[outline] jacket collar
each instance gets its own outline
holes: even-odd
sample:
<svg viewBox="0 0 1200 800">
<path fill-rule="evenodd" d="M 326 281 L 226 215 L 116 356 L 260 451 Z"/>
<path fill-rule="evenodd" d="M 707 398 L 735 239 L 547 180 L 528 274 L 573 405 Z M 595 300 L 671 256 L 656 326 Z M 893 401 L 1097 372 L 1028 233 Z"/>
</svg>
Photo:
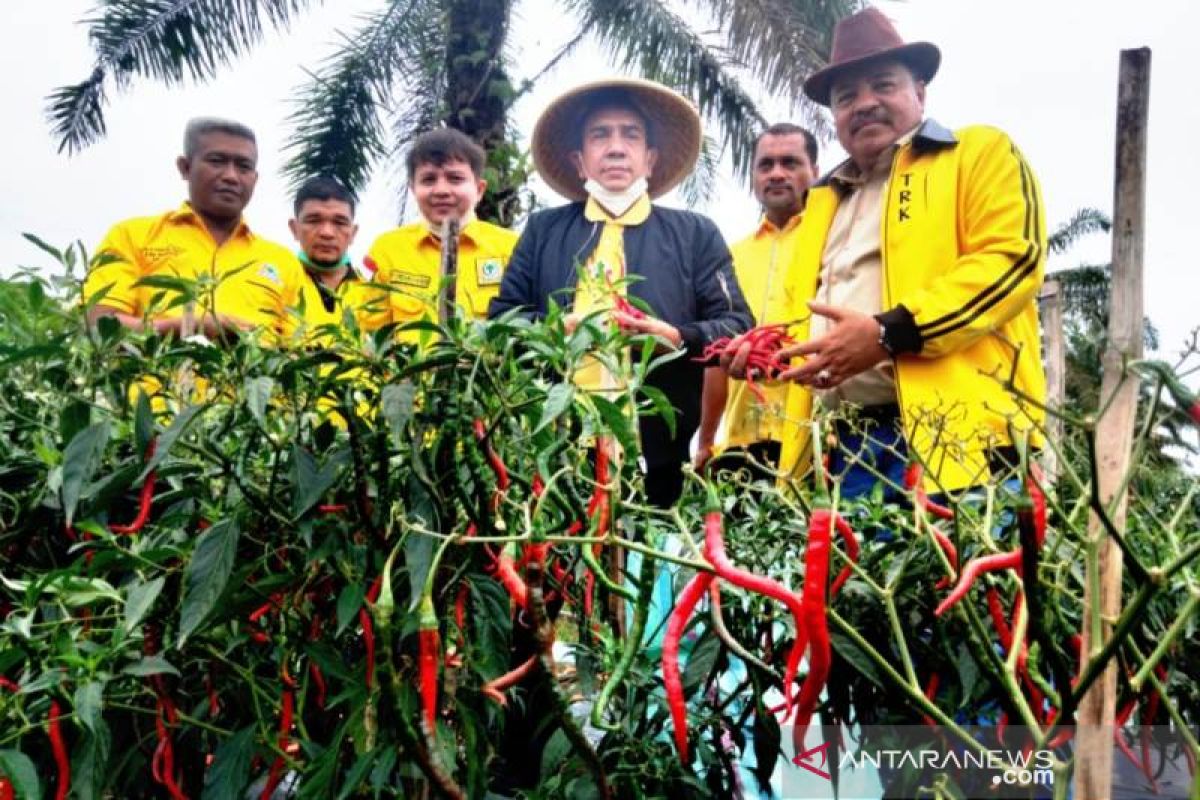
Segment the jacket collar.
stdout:
<svg viewBox="0 0 1200 800">
<path fill-rule="evenodd" d="M 911 144 L 913 150 L 919 153 L 928 153 L 956 145 L 958 141 L 953 132 L 932 118 L 926 118 L 912 135 Z M 851 161 L 846 159 L 824 175 L 821 179 L 814 184 L 813 188 L 829 186 L 831 178 Z"/>
</svg>

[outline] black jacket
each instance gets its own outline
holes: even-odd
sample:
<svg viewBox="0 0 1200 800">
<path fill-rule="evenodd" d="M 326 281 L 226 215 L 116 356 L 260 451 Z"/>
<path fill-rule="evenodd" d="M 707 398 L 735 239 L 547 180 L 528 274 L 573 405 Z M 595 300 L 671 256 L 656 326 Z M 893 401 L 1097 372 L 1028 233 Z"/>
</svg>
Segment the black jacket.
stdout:
<svg viewBox="0 0 1200 800">
<path fill-rule="evenodd" d="M 628 275 L 641 277 L 628 284 L 629 294 L 646 302 L 657 317 L 679 329 L 687 354 L 656 369 L 647 382 L 663 391 L 676 409 L 676 436 L 672 438 L 665 423 L 657 417 L 641 419 L 643 453 L 649 467 L 687 460 L 690 440 L 699 423 L 704 366 L 693 359 L 713 340 L 747 331 L 754 323 L 733 272 L 731 254 L 714 222 L 699 214 L 654 206 L 646 222 L 625 229 L 623 243 Z M 535 213 L 529 220 L 509 260 L 498 295 L 489 304 L 489 318 L 517 308 L 537 319 L 545 314 L 551 297 L 562 307 L 572 306 L 578 266 L 585 264 L 598 244 L 602 226 L 584 218 L 584 203 L 579 202 Z"/>
</svg>

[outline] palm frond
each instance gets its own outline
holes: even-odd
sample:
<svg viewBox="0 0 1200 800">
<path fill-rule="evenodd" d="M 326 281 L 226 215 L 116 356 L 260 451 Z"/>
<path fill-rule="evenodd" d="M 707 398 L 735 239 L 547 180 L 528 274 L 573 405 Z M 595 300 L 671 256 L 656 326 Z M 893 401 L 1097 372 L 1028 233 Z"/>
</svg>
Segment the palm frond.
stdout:
<svg viewBox="0 0 1200 800">
<path fill-rule="evenodd" d="M 46 114 L 54 135 L 59 141 L 59 150 L 78 151 L 104 134 L 105 81 L 110 75 L 119 87 L 124 87 L 135 77 L 148 77 L 173 86 L 189 78 L 206 81 L 221 68 L 262 40 L 265 28 L 285 29 L 299 12 L 322 0 L 110 0 L 101 6 L 96 15 L 84 21 L 97 59 L 91 75 L 86 81 L 56 89 L 47 99 Z"/>
<path fill-rule="evenodd" d="M 828 119 L 821 107 L 803 94 L 803 83 L 808 76 L 828 63 L 833 28 L 837 21 L 863 7 L 861 0 L 691 0 L 694 6 L 713 15 L 720 24 L 732 58 L 747 68 L 770 94 L 785 97 L 799 114 L 801 122 L 823 138 L 830 134 Z"/>
<path fill-rule="evenodd" d="M 703 116 L 720 128 L 722 145 L 728 148 L 736 172 L 742 179 L 749 175 L 757 132 L 767 124 L 757 106 L 732 72 L 730 65 L 718 58 L 718 51 L 707 45 L 687 23 L 659 0 L 565 0 L 567 4 L 584 20 L 622 68 L 638 71 L 647 78 L 671 86 L 693 100 Z"/>
<path fill-rule="evenodd" d="M 1057 230 L 1048 236 L 1047 244 L 1050 252 L 1054 254 L 1063 254 L 1078 240 L 1084 236 L 1096 232 L 1108 233 L 1111 229 L 1111 220 L 1099 210 L 1085 207 L 1077 211 L 1071 219 L 1059 226 Z"/>
<path fill-rule="evenodd" d="M 383 117 L 392 111 L 402 118 L 414 117 L 427 121 L 429 101 L 439 95 L 426 93 L 435 90 L 441 62 L 440 41 L 441 5 L 435 0 L 395 0 L 385 9 L 365 16 L 356 33 L 341 36 L 342 43 L 294 97 L 291 119 L 296 127 L 285 149 L 291 154 L 283 171 L 293 186 L 314 174 L 335 176 L 354 192 L 363 189 L 378 158 L 393 150 L 393 140 L 386 138 Z M 399 108 L 391 108 L 395 98 L 402 98 Z"/>
<path fill-rule="evenodd" d="M 680 185 L 679 190 L 684 203 L 690 207 L 702 206 L 711 198 L 715 196 L 721 153 L 719 143 L 710 136 L 706 134 L 702 140 L 700 152 L 695 168 Z"/>
</svg>

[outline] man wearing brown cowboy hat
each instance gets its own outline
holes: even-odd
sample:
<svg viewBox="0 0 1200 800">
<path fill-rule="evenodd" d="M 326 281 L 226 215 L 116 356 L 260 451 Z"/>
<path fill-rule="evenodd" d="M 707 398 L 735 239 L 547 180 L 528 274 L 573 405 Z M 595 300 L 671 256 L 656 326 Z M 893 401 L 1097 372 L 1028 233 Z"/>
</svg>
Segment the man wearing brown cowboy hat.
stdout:
<svg viewBox="0 0 1200 800">
<path fill-rule="evenodd" d="M 837 23 L 830 65 L 805 81 L 806 95 L 831 109 L 838 137 L 850 158 L 809 190 L 791 279 L 797 296 L 811 299 L 793 318 L 812 314 L 806 340 L 781 355 L 804 359 L 781 377 L 795 381 L 788 398 L 788 419 L 808 418 L 814 393 L 824 407 L 857 406 L 861 428 L 835 422 L 838 440 L 829 469 L 842 476 L 842 497 L 868 493 L 884 475 L 886 489 L 900 486 L 908 459 L 921 462 L 929 491 L 950 491 L 981 483 L 1000 465 L 1013 463 L 1015 446 L 1026 440 L 1036 445 L 1045 380 L 1041 363 L 1036 298 L 1042 281 L 1046 244 L 1039 186 L 1022 154 L 1002 131 L 977 125 L 952 132 L 924 116 L 925 89 L 938 70 L 941 52 L 929 42 L 905 43 L 882 12 L 870 7 Z M 806 435 L 785 441 L 781 461 L 785 469 L 805 469 L 811 449 Z M 729 365 L 738 375 L 741 355 Z M 1016 393 L 1002 385 L 1011 377 Z M 1019 404 L 1017 394 L 1034 402 Z"/>
<path fill-rule="evenodd" d="M 674 434 L 661 417 L 640 418 L 648 499 L 661 506 L 673 504 L 682 487 L 681 465 L 688 459 L 689 442 L 699 423 L 703 367 L 693 359 L 713 340 L 747 331 L 753 322 L 732 270 L 730 253 L 713 221 L 698 214 L 659 207 L 650 202 L 676 186 L 693 168 L 701 142 L 700 118 L 688 100 L 658 83 L 631 79 L 612 79 L 579 86 L 553 101 L 540 116 L 532 137 L 533 160 L 543 180 L 572 203 L 532 215 L 516 246 L 497 296 L 489 306 L 491 318 L 516 308 L 537 319 L 546 314 L 552 301 L 570 310 L 565 320 L 569 329 L 600 312 L 627 331 L 657 336 L 667 346 L 684 350 L 684 355 L 652 371 L 647 382 L 661 390 L 676 410 Z M 611 388 L 611 376 L 576 374 L 576 383 L 591 389 Z M 653 312 L 644 316 L 621 310 L 621 295 L 641 300 Z"/>
</svg>

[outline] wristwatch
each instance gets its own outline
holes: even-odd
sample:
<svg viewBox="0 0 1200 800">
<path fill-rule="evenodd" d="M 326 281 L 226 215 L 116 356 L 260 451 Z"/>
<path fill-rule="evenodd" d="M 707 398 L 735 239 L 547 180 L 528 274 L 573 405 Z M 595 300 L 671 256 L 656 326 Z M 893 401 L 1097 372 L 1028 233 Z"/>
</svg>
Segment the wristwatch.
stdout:
<svg viewBox="0 0 1200 800">
<path fill-rule="evenodd" d="M 885 351 L 890 358 L 895 358 L 897 353 L 889 337 L 889 330 L 886 322 L 877 315 L 875 318 L 879 325 L 879 332 L 878 343 Z"/>
</svg>

